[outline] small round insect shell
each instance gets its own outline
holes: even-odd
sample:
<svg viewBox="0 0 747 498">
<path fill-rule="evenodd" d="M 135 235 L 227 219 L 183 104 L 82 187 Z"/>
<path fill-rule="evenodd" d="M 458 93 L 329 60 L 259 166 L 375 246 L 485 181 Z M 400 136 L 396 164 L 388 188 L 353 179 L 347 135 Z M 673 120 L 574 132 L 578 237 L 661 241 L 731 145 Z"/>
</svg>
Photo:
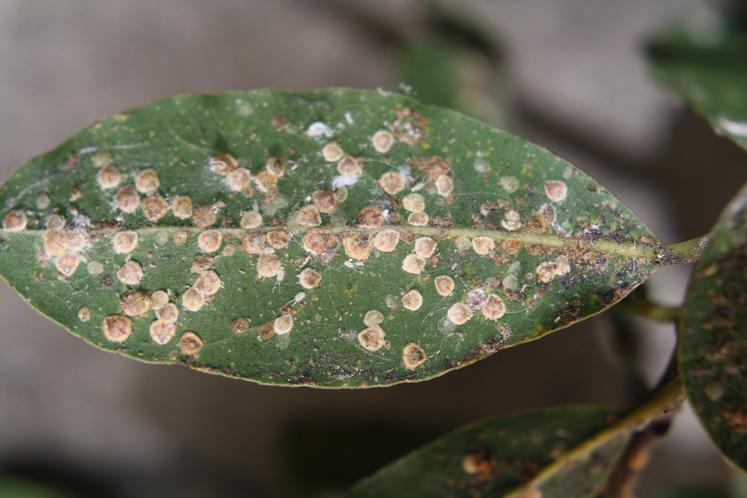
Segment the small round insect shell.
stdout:
<svg viewBox="0 0 747 498">
<path fill-rule="evenodd" d="M 362 160 L 348 156 L 345 156 L 338 162 L 337 169 L 340 175 L 347 176 L 358 176 L 363 173 L 363 169 Z"/>
<path fill-rule="evenodd" d="M 522 224 L 520 220 L 520 216 L 518 212 L 514 210 L 510 210 L 505 213 L 503 218 L 501 222 L 502 227 L 509 231 L 513 231 L 517 230 L 521 228 Z"/>
<path fill-rule="evenodd" d="M 187 196 L 176 196 L 172 204 L 172 212 L 174 216 L 180 219 L 187 219 L 191 217 L 193 209 L 192 202 L 191 198 Z"/>
<path fill-rule="evenodd" d="M 43 243 L 44 251 L 47 256 L 61 256 L 67 251 L 69 242 L 69 236 L 67 232 L 56 228 L 49 228 L 44 231 L 43 236 Z"/>
<path fill-rule="evenodd" d="M 408 211 L 415 213 L 420 213 L 424 211 L 425 207 L 425 201 L 422 195 L 416 193 L 412 193 L 404 197 L 402 202 L 404 208 Z"/>
<path fill-rule="evenodd" d="M 229 190 L 236 192 L 240 192 L 248 187 L 251 188 L 251 183 L 252 177 L 250 171 L 244 168 L 239 168 L 232 171 L 225 176 L 225 183 Z"/>
<path fill-rule="evenodd" d="M 437 193 L 443 197 L 448 197 L 453 191 L 454 186 L 452 178 L 447 175 L 441 175 L 435 180 L 435 185 Z"/>
<path fill-rule="evenodd" d="M 123 283 L 127 285 L 135 285 L 139 284 L 143 276 L 143 271 L 140 265 L 136 262 L 132 261 L 127 261 L 117 272 L 117 278 Z"/>
<path fill-rule="evenodd" d="M 327 162 L 332 162 L 339 161 L 343 157 L 344 153 L 342 149 L 338 143 L 334 142 L 330 142 L 323 147 L 322 151 L 322 155 Z"/>
<path fill-rule="evenodd" d="M 437 245 L 436 241 L 430 237 L 421 237 L 416 239 L 414 245 L 414 251 L 418 258 L 422 259 L 426 259 L 431 257 L 434 253 L 436 249 Z"/>
<path fill-rule="evenodd" d="M 390 195 L 394 195 L 398 193 L 404 189 L 405 185 L 405 179 L 399 172 L 391 172 L 384 173 L 380 178 L 378 182 L 380 186 L 386 193 Z"/>
<path fill-rule="evenodd" d="M 389 131 L 385 130 L 380 130 L 375 132 L 371 139 L 372 145 L 376 151 L 383 154 L 388 152 L 392 146 L 394 142 L 394 137 Z"/>
<path fill-rule="evenodd" d="M 162 290 L 155 290 L 151 295 L 152 304 L 154 309 L 157 310 L 169 303 L 169 297 L 168 293 Z"/>
<path fill-rule="evenodd" d="M 336 247 L 337 243 L 337 240 L 334 234 L 330 231 L 322 229 L 311 229 L 304 235 L 303 240 L 304 249 L 308 252 L 315 255 L 319 255 Z"/>
<path fill-rule="evenodd" d="M 258 258 L 257 265 L 257 272 L 260 277 L 265 278 L 270 278 L 279 275 L 282 271 L 282 265 L 276 254 L 263 254 Z"/>
<path fill-rule="evenodd" d="M 193 286 L 193 289 L 205 297 L 213 296 L 219 291 L 222 286 L 222 282 L 219 276 L 211 269 L 200 274 Z"/>
<path fill-rule="evenodd" d="M 406 310 L 413 311 L 419 310 L 423 303 L 423 298 L 420 292 L 416 290 L 412 290 L 402 295 L 402 302 L 403 306 Z"/>
<path fill-rule="evenodd" d="M 372 248 L 372 240 L 369 234 L 361 233 L 353 233 L 346 235 L 343 239 L 343 245 L 347 256 L 355 260 L 364 261 L 368 259 Z"/>
<path fill-rule="evenodd" d="M 251 229 L 256 228 L 262 225 L 263 219 L 260 213 L 252 210 L 243 212 L 240 220 L 240 224 L 241 228 L 247 229 Z"/>
<path fill-rule="evenodd" d="M 483 303 L 481 309 L 483 316 L 487 319 L 493 321 L 497 320 L 505 315 L 506 311 L 506 306 L 500 297 L 494 294 L 489 294 Z"/>
<path fill-rule="evenodd" d="M 215 157 L 210 159 L 209 166 L 210 170 L 215 173 L 224 176 L 231 172 L 239 167 L 238 161 L 231 155 L 226 153 Z"/>
<path fill-rule="evenodd" d="M 137 209 L 140 203 L 140 198 L 135 188 L 131 185 L 127 185 L 118 191 L 115 197 L 115 204 L 118 209 L 126 213 L 134 213 Z"/>
<path fill-rule="evenodd" d="M 156 317 L 161 320 L 171 323 L 175 323 L 178 319 L 179 314 L 179 310 L 177 306 L 173 303 L 166 303 L 166 304 L 157 308 L 156 309 L 154 304 Z"/>
<path fill-rule="evenodd" d="M 293 327 L 294 322 L 292 314 L 287 313 L 280 316 L 274 320 L 273 325 L 273 329 L 276 335 L 284 335 L 290 333 Z"/>
<path fill-rule="evenodd" d="M 109 164 L 100 170 L 97 175 L 97 181 L 99 185 L 102 189 L 111 189 L 117 187 L 121 181 L 122 177 L 121 173 L 119 171 L 114 164 Z"/>
<path fill-rule="evenodd" d="M 405 272 L 417 275 L 421 273 L 425 267 L 425 261 L 419 258 L 414 254 L 409 254 L 403 259 L 401 267 Z"/>
<path fill-rule="evenodd" d="M 138 233 L 134 231 L 122 231 L 115 234 L 112 239 L 112 246 L 115 253 L 120 254 L 125 254 L 130 253 L 135 250 L 138 244 Z"/>
<path fill-rule="evenodd" d="M 364 316 L 363 322 L 367 326 L 372 326 L 380 323 L 384 320 L 384 316 L 380 311 L 376 310 L 368 310 Z"/>
<path fill-rule="evenodd" d="M 299 225 L 308 227 L 319 226 L 321 223 L 321 218 L 320 213 L 317 207 L 312 205 L 313 206 L 306 206 L 301 208 L 292 215 L 291 224 Z"/>
<path fill-rule="evenodd" d="M 465 323 L 471 319 L 473 315 L 472 310 L 466 305 L 462 303 L 454 303 L 449 309 L 447 313 L 447 317 L 453 324 L 457 325 L 461 325 Z"/>
<path fill-rule="evenodd" d="M 377 233 L 373 242 L 376 249 L 384 253 L 393 252 L 396 248 L 400 239 L 400 233 L 396 230 L 386 229 Z"/>
<path fill-rule="evenodd" d="M 126 315 L 135 317 L 144 316 L 149 313 L 152 307 L 152 298 L 147 292 L 137 291 L 128 292 L 121 296 L 120 301 L 120 306 L 124 314 Z"/>
<path fill-rule="evenodd" d="M 298 277 L 298 281 L 301 286 L 306 289 L 312 289 L 316 287 L 320 284 L 322 277 L 320 273 L 310 268 L 306 268 L 299 273 Z"/>
<path fill-rule="evenodd" d="M 327 190 L 317 190 L 311 195 L 314 203 L 320 212 L 325 213 L 331 213 L 335 211 L 339 202 L 335 192 Z"/>
<path fill-rule="evenodd" d="M 289 242 L 289 234 L 282 230 L 269 231 L 266 238 L 269 245 L 275 249 L 282 249 L 287 247 Z"/>
<path fill-rule="evenodd" d="M 24 230 L 26 227 L 28 222 L 27 217 L 22 211 L 15 210 L 8 213 L 3 219 L 3 229 L 7 231 L 15 232 Z"/>
<path fill-rule="evenodd" d="M 544 185 L 544 190 L 547 197 L 550 201 L 557 202 L 561 202 L 565 200 L 567 196 L 567 186 L 564 182 L 555 180 L 547 180 Z"/>
<path fill-rule="evenodd" d="M 81 258 L 79 254 L 71 253 L 62 255 L 55 260 L 55 265 L 59 273 L 65 277 L 69 277 L 73 275 L 77 269 L 81 261 Z"/>
<path fill-rule="evenodd" d="M 218 251 L 222 243 L 222 235 L 220 231 L 216 229 L 210 229 L 202 232 L 198 235 L 198 246 L 201 252 L 206 253 L 212 253 Z"/>
<path fill-rule="evenodd" d="M 112 315 L 104 318 L 102 325 L 103 332 L 108 341 L 121 343 L 126 340 L 131 334 L 132 328 L 132 323 L 130 319 L 121 315 Z"/>
<path fill-rule="evenodd" d="M 158 190 L 160 183 L 158 176 L 155 170 L 151 169 L 146 169 L 137 174 L 135 178 L 135 186 L 138 192 L 145 194 L 151 194 Z"/>
<path fill-rule="evenodd" d="M 155 194 L 144 199 L 142 207 L 145 217 L 150 221 L 157 221 L 166 215 L 168 211 L 168 203 L 162 196 Z"/>
<path fill-rule="evenodd" d="M 179 347 L 180 351 L 183 355 L 190 356 L 196 356 L 200 352 L 203 347 L 203 342 L 198 335 L 191 331 L 186 331 L 181 337 L 179 341 Z"/>
<path fill-rule="evenodd" d="M 406 369 L 413 370 L 422 364 L 427 360 L 427 356 L 422 347 L 415 343 L 408 343 L 403 349 L 402 360 Z"/>
<path fill-rule="evenodd" d="M 361 346 L 368 351 L 375 352 L 381 349 L 386 344 L 384 331 L 378 324 L 374 324 L 365 329 L 358 334 L 358 341 Z"/>
<path fill-rule="evenodd" d="M 415 226 L 427 226 L 429 221 L 429 217 L 426 213 L 420 212 L 422 213 L 410 213 L 408 217 L 408 224 Z"/>
<path fill-rule="evenodd" d="M 159 319 L 157 319 L 150 324 L 149 331 L 150 336 L 155 343 L 161 345 L 167 344 L 174 336 L 176 332 L 176 327 L 174 323 Z"/>
<path fill-rule="evenodd" d="M 446 275 L 437 276 L 434 280 L 434 285 L 438 294 L 441 296 L 446 297 L 452 294 L 455 288 L 455 282 L 452 277 Z"/>
<path fill-rule="evenodd" d="M 473 249 L 476 254 L 481 255 L 487 255 L 491 253 L 495 248 L 495 244 L 494 240 L 488 237 L 481 236 L 473 238 L 471 244 Z"/>
<path fill-rule="evenodd" d="M 205 301 L 203 296 L 193 288 L 190 288 L 183 294 L 182 299 L 182 306 L 186 309 L 190 311 L 197 311 L 201 309 Z"/>
<path fill-rule="evenodd" d="M 370 228 L 380 228 L 386 223 L 386 219 L 383 213 L 377 208 L 373 206 L 367 206 L 360 210 L 357 219 L 357 225 L 361 227 Z"/>
</svg>

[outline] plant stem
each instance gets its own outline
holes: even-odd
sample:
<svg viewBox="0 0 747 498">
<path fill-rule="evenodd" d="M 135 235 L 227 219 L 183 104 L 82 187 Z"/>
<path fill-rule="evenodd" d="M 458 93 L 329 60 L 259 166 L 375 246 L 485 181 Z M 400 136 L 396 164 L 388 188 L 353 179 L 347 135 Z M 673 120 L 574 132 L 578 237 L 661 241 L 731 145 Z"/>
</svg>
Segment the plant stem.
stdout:
<svg viewBox="0 0 747 498">
<path fill-rule="evenodd" d="M 669 260 L 667 264 L 677 264 L 692 263 L 698 260 L 704 248 L 708 241 L 708 236 L 704 235 L 689 240 L 666 245 L 669 252 L 666 259 Z"/>
<path fill-rule="evenodd" d="M 530 490 L 538 490 L 544 482 L 550 479 L 557 473 L 573 465 L 574 461 L 581 461 L 587 458 L 596 449 L 623 433 L 642 430 L 649 426 L 651 421 L 661 418 L 667 418 L 677 409 L 684 399 L 684 394 L 679 376 L 675 376 L 655 391 L 647 401 L 634 409 L 621 419 L 585 441 L 558 459 L 525 485 L 506 496 L 510 498 L 521 498 L 527 496 L 533 496 Z"/>
</svg>

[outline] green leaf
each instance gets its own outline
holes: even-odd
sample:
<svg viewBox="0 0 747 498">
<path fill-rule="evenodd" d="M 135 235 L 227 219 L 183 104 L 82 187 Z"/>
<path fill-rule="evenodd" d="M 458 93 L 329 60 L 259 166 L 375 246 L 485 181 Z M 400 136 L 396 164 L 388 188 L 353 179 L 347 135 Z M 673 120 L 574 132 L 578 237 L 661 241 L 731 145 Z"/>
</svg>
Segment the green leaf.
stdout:
<svg viewBox="0 0 747 498">
<path fill-rule="evenodd" d="M 688 104 L 707 119 L 717 132 L 730 138 L 743 148 L 747 148 L 747 60 L 744 49 L 747 39 L 747 25 L 740 16 L 723 15 L 710 11 L 700 10 L 680 24 L 671 26 L 658 35 L 649 43 L 648 53 L 653 77 L 661 83 L 669 87 Z"/>
<path fill-rule="evenodd" d="M 100 121 L 16 172 L 0 191 L 1 219 L 0 272 L 34 307 L 93 345 L 148 362 L 185 364 L 201 370 L 265 383 L 338 387 L 374 386 L 427 379 L 477 360 L 497 350 L 538 338 L 607 308 L 644 280 L 669 254 L 630 210 L 584 173 L 544 149 L 448 110 L 427 106 L 400 95 L 360 90 L 324 90 L 315 92 L 257 91 L 207 96 L 187 95 L 159 101 Z"/>
<path fill-rule="evenodd" d="M 710 240 L 694 270 L 681 317 L 679 357 L 680 368 L 688 397 L 703 426 L 724 456 L 742 469 L 747 469 L 747 347 L 747 185 L 745 185 L 727 207 L 711 232 Z"/>
<path fill-rule="evenodd" d="M 592 437 L 616 418 L 613 410 L 599 407 L 566 407 L 544 409 L 486 420 L 461 428 L 398 460 L 353 487 L 347 498 L 362 498 L 400 495 L 403 490 L 407 490 L 407 496 L 413 498 L 493 496 L 504 496 L 531 482 L 542 471 L 587 439 Z M 630 435 L 628 430 L 606 440 L 581 456 L 569 459 L 550 477 L 518 492 L 521 496 L 550 498 L 557 497 L 593 497 L 605 482 L 615 464 L 623 453 Z"/>
</svg>

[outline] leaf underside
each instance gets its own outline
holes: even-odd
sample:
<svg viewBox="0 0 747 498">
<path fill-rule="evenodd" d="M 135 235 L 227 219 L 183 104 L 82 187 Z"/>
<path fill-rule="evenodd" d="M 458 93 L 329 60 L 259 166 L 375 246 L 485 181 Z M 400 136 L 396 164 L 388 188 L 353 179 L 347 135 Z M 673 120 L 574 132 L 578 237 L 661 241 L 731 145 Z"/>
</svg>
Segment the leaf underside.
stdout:
<svg viewBox="0 0 747 498">
<path fill-rule="evenodd" d="M 374 386 L 427 379 L 471 362 L 504 347 L 535 339 L 604 309 L 627 294 L 657 267 L 655 253 L 661 246 L 633 213 L 587 175 L 544 149 L 448 110 L 422 105 L 405 96 L 372 91 L 334 89 L 301 94 L 274 90 L 171 97 L 100 121 L 18 170 L 0 190 L 3 226 L 0 236 L 0 274 L 38 310 L 95 346 L 149 362 L 186 364 L 200 370 L 271 384 L 347 387 Z"/>
<path fill-rule="evenodd" d="M 482 421 L 457 430 L 410 454 L 391 464 L 353 487 L 347 498 L 397 496 L 407 489 L 407 496 L 413 498 L 503 496 L 529 484 L 523 496 L 549 498 L 594 497 L 606 481 L 629 441 L 630 432 L 622 432 L 594 448 L 582 457 L 571 459 L 550 476 L 541 482 L 531 483 L 534 477 L 564 454 L 601 430 L 614 419 L 614 411 L 599 407 L 567 407 L 545 409 Z"/>
<path fill-rule="evenodd" d="M 747 186 L 745 186 L 729 204 L 709 236 L 710 241 L 694 270 L 681 318 L 679 360 L 687 396 L 705 428 L 724 456 L 742 468 L 747 470 L 747 336 Z"/>
<path fill-rule="evenodd" d="M 744 50 L 747 31 L 738 18 L 712 13 L 705 14 L 701 10 L 684 24 L 671 27 L 655 37 L 648 45 L 648 54 L 653 77 L 661 83 L 669 87 L 689 105 L 706 118 L 717 132 L 731 139 L 743 148 L 747 148 L 747 61 Z"/>
</svg>

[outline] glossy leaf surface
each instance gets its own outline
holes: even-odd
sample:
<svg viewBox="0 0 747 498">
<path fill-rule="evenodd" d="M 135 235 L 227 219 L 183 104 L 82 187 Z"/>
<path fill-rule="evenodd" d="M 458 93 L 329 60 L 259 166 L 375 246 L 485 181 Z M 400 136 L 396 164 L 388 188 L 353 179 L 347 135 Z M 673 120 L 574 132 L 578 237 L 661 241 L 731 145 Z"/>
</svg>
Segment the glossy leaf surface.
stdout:
<svg viewBox="0 0 747 498">
<path fill-rule="evenodd" d="M 540 472 L 587 439 L 593 436 L 616 418 L 609 409 L 594 407 L 569 407 L 538 410 L 479 422 L 457 430 L 404 457 L 357 484 L 347 496 L 353 498 L 396 496 L 405 489 L 411 498 L 505 496 L 512 493 L 528 497 L 563 498 L 571 496 L 578 498 L 592 498 L 603 485 L 623 451 L 631 433 L 625 432 L 605 440 L 581 457 L 568 459 L 555 473 L 535 485 L 530 483 Z M 529 489 L 518 489 L 529 484 Z"/>
<path fill-rule="evenodd" d="M 423 105 L 401 95 L 359 90 L 326 90 L 304 94 L 281 91 L 259 91 L 206 96 L 188 95 L 167 99 L 105 119 L 78 133 L 58 148 L 31 161 L 11 177 L 1 190 L 0 273 L 37 309 L 96 346 L 149 362 L 185 364 L 202 370 L 265 383 L 341 387 L 373 386 L 426 379 L 476 360 L 499 349 L 532 340 L 598 312 L 622 298 L 656 268 L 663 249 L 636 216 L 593 179 L 546 150 L 448 110 Z"/>
<path fill-rule="evenodd" d="M 710 241 L 694 270 L 681 318 L 679 360 L 687 396 L 707 431 L 724 456 L 742 468 L 747 470 L 747 336 L 747 186 L 745 186 L 729 204 L 710 234 Z"/>
</svg>

